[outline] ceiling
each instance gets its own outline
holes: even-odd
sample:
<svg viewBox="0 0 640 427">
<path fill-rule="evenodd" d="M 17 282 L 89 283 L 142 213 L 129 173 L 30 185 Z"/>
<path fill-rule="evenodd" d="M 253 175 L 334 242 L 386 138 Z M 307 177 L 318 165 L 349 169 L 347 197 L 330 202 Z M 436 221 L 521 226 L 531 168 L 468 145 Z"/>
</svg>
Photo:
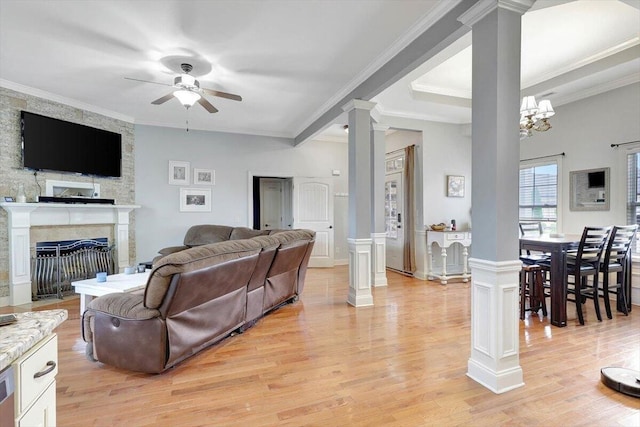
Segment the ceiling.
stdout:
<svg viewBox="0 0 640 427">
<path fill-rule="evenodd" d="M 330 107 L 337 94 L 348 93 L 406 44 L 426 20 L 459 2 L 450 0 L 224 0 L 208 1 L 186 0 L 89 1 L 73 0 L 0 0 L 0 85 L 137 123 L 183 128 L 188 118 L 189 128 L 294 138 Z M 640 0 L 538 0 L 522 20 L 522 92 L 538 96 L 548 93 L 554 107 L 640 80 Z M 372 99 L 377 105 L 377 114 L 458 123 L 471 122 L 471 38 L 469 33 Z M 125 79 L 133 78 L 171 85 L 182 61 L 191 63 L 202 87 L 238 94 L 244 98 L 242 102 L 206 96 L 220 111 L 211 115 L 197 104 L 188 111 L 174 99 L 158 106 L 150 102 L 172 91 L 168 86 Z M 343 116 L 316 138 L 346 141 Z"/>
</svg>

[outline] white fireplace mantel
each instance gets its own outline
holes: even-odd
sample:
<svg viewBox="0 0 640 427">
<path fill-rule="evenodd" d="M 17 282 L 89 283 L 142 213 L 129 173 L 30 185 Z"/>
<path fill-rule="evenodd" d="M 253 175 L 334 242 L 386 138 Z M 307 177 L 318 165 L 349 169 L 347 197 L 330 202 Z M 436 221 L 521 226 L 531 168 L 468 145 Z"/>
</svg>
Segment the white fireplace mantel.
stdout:
<svg viewBox="0 0 640 427">
<path fill-rule="evenodd" d="M 117 267 L 119 271 L 129 264 L 129 213 L 141 206 L 135 205 L 80 204 L 48 203 L 24 203 L 0 202 L 0 206 L 8 212 L 10 300 L 8 304 L 12 306 L 31 303 L 30 238 L 30 226 L 39 226 L 84 225 L 113 224 L 117 255 Z"/>
</svg>

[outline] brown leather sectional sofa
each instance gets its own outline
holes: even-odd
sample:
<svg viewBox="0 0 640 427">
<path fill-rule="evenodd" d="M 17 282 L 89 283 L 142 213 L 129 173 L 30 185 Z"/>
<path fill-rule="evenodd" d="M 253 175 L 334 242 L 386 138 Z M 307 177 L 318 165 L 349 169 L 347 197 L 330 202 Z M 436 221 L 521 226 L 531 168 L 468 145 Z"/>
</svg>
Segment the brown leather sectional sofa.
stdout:
<svg viewBox="0 0 640 427">
<path fill-rule="evenodd" d="M 307 266 L 314 245 L 315 233 L 309 230 L 293 230 L 276 232 L 270 235 L 250 236 L 261 233 L 251 229 L 209 225 L 197 227 L 219 241 L 170 251 L 155 261 L 144 292 L 110 294 L 94 299 L 83 315 L 83 337 L 87 344 L 87 356 L 92 360 L 130 370 L 149 373 L 160 373 L 234 332 L 252 326 L 260 317 L 287 302 L 296 301 L 303 289 Z"/>
</svg>

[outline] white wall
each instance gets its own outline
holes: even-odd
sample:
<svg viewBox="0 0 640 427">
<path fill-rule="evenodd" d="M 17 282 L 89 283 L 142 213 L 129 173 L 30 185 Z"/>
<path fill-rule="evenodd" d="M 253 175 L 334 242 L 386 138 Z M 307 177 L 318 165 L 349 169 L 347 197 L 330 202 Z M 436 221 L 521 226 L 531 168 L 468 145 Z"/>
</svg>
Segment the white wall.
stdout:
<svg viewBox="0 0 640 427">
<path fill-rule="evenodd" d="M 441 222 L 450 223 L 451 219 L 455 219 L 459 230 L 463 230 L 468 228 L 470 224 L 471 194 L 471 138 L 465 131 L 466 127 L 458 125 L 423 121 L 385 116 L 380 122 L 393 128 L 414 130 L 422 132 L 422 140 L 417 143 L 416 157 L 422 160 L 415 173 L 421 172 L 423 185 L 423 201 L 418 213 L 419 217 L 416 222 L 416 227 L 422 227 Z M 450 198 L 446 196 L 446 185 L 447 175 L 460 175 L 465 177 L 465 198 Z M 402 148 L 394 142 L 394 133 L 387 138 L 388 142 L 387 149 Z"/>
<path fill-rule="evenodd" d="M 342 170 L 341 176 L 334 178 L 334 192 L 347 192 L 347 150 L 345 144 L 313 141 L 294 148 L 290 139 L 200 131 L 147 126 L 136 126 L 135 132 L 136 192 L 136 203 L 142 206 L 136 213 L 137 261 L 151 260 L 160 248 L 175 245 L 181 245 L 186 231 L 191 225 L 204 223 L 237 226 L 250 226 L 252 221 L 248 214 L 249 199 L 248 188 L 249 171 L 255 174 L 272 173 L 277 176 L 290 174 L 296 176 L 330 177 L 333 169 Z M 212 188 L 212 211 L 204 213 L 189 213 L 179 212 L 179 186 L 168 184 L 168 160 L 189 161 L 191 168 L 215 169 L 216 183 Z M 189 185 L 193 187 L 208 188 L 204 186 Z"/>
<path fill-rule="evenodd" d="M 561 172 L 562 200 L 560 231 L 569 234 L 580 234 L 584 226 L 593 225 L 626 224 L 626 172 L 625 151 L 623 147 L 615 149 L 609 145 L 640 139 L 640 84 L 634 84 L 555 108 L 557 114 L 550 119 L 553 128 L 546 132 L 534 132 L 533 136 L 521 141 L 521 159 L 564 153 Z M 610 211 L 570 211 L 570 186 L 569 175 L 572 171 L 607 167 L 611 168 L 610 197 Z"/>
</svg>

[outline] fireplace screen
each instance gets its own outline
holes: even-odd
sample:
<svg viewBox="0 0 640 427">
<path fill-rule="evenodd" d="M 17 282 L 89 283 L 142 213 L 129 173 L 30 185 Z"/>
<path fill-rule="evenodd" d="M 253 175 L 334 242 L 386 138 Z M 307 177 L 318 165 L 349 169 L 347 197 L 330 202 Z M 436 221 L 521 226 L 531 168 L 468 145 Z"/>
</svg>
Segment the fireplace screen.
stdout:
<svg viewBox="0 0 640 427">
<path fill-rule="evenodd" d="M 111 275 L 115 270 L 114 256 L 114 245 L 109 245 L 107 238 L 73 240 L 53 242 L 37 242 L 36 247 L 36 253 L 32 260 L 32 299 L 35 300 L 52 297 L 61 298 L 65 295 L 73 292 L 71 282 L 94 277 L 97 272 L 106 272 Z"/>
</svg>

